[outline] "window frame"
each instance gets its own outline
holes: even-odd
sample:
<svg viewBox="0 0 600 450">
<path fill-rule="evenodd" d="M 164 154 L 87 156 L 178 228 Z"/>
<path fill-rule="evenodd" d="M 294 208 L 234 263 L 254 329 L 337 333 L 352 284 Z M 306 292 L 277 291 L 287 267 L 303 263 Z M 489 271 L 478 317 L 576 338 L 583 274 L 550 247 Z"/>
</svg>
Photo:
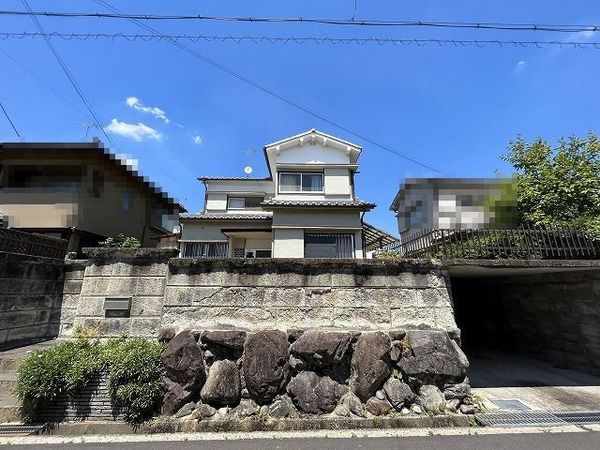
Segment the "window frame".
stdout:
<svg viewBox="0 0 600 450">
<path fill-rule="evenodd" d="M 259 210 L 261 209 L 260 204 L 256 205 L 257 206 L 247 206 L 246 201 L 249 198 L 255 198 L 260 199 L 260 203 L 264 201 L 264 197 L 258 196 L 238 196 L 232 195 L 234 196 L 228 196 L 227 199 L 227 210 L 243 210 L 247 209 L 254 210 Z M 244 206 L 242 207 L 231 207 L 229 202 L 233 199 L 243 199 L 244 201 Z"/>
<path fill-rule="evenodd" d="M 323 194 L 325 188 L 324 181 L 324 172 L 320 171 L 315 172 L 313 171 L 300 171 L 296 172 L 292 171 L 282 171 L 278 173 L 278 193 L 287 194 L 296 194 L 300 193 L 305 194 Z M 281 175 L 300 175 L 300 189 L 295 191 L 281 190 Z M 303 190 L 303 175 L 319 175 L 321 178 L 321 183 L 322 189 L 318 191 Z"/>
</svg>

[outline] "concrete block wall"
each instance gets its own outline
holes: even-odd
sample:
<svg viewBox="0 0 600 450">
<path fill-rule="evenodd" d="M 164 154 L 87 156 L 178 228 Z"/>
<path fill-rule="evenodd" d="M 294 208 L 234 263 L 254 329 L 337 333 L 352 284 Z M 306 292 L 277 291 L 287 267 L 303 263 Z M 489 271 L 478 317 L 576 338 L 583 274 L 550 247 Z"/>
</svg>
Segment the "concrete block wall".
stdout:
<svg viewBox="0 0 600 450">
<path fill-rule="evenodd" d="M 168 270 L 168 260 L 177 253 L 177 250 L 168 249 L 144 249 L 125 251 L 105 249 L 87 249 L 89 255 L 83 275 L 72 328 L 64 327 L 63 337 L 71 336 L 73 329 L 80 325 L 90 328 L 97 328 L 99 337 L 121 336 L 156 337 L 161 325 L 164 291 Z M 131 309 L 129 318 L 105 318 L 104 301 L 106 297 L 131 297 Z"/>
<path fill-rule="evenodd" d="M 64 269 L 62 262 L 43 258 L 12 254 L 0 253 L 0 346 L 9 346 L 21 342 L 34 342 L 58 335 L 61 317 L 62 294 Z"/>
</svg>

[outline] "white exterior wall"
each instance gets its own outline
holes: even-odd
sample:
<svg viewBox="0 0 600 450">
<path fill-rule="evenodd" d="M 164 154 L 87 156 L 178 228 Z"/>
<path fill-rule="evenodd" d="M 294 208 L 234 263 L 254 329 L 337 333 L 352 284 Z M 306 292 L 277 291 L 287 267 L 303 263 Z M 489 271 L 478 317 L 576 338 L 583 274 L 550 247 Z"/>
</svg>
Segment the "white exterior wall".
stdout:
<svg viewBox="0 0 600 450">
<path fill-rule="evenodd" d="M 273 229 L 273 258 L 304 258 L 304 229 Z"/>
<path fill-rule="evenodd" d="M 218 211 L 223 213 L 227 208 L 227 193 L 209 193 L 206 199 L 206 203 L 205 207 L 206 211 L 214 212 Z"/>
<path fill-rule="evenodd" d="M 334 196 L 340 199 L 350 199 L 352 192 L 350 180 L 350 172 L 348 168 L 324 168 L 324 188 L 326 197 Z"/>
</svg>

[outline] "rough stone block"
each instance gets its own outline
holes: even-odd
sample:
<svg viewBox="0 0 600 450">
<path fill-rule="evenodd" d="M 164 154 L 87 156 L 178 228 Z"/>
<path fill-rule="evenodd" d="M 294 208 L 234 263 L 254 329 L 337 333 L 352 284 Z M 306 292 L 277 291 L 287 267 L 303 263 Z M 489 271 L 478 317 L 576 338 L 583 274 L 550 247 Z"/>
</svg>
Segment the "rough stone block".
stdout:
<svg viewBox="0 0 600 450">
<path fill-rule="evenodd" d="M 130 313 L 132 317 L 137 316 L 156 316 L 160 317 L 162 313 L 163 307 L 163 297 L 136 296 L 132 298 L 131 310 Z"/>
<path fill-rule="evenodd" d="M 387 275 L 385 269 L 372 268 L 368 267 L 363 268 L 341 269 L 332 273 L 332 287 L 383 287 L 387 286 Z"/>
<path fill-rule="evenodd" d="M 223 286 L 223 277 L 224 272 L 220 270 L 204 269 L 196 270 L 181 268 L 171 268 L 167 280 L 167 285 L 171 286 Z"/>
<path fill-rule="evenodd" d="M 63 286 L 62 291 L 64 295 L 69 294 L 80 294 L 82 287 L 83 280 L 65 280 Z"/>
<path fill-rule="evenodd" d="M 161 324 L 161 318 L 131 318 L 131 336 L 144 337 L 157 337 Z"/>
<path fill-rule="evenodd" d="M 274 306 L 285 307 L 302 306 L 306 305 L 304 292 L 304 288 L 264 288 L 262 291 L 262 304 L 267 307 Z"/>
<path fill-rule="evenodd" d="M 332 316 L 332 325 L 338 329 L 388 329 L 391 325 L 391 318 L 390 309 L 386 307 L 374 308 L 364 307 L 366 308 L 334 308 Z"/>
<path fill-rule="evenodd" d="M 80 300 L 77 307 L 77 314 L 81 316 L 91 316 L 104 317 L 104 297 L 99 297 L 81 296 Z"/>
</svg>

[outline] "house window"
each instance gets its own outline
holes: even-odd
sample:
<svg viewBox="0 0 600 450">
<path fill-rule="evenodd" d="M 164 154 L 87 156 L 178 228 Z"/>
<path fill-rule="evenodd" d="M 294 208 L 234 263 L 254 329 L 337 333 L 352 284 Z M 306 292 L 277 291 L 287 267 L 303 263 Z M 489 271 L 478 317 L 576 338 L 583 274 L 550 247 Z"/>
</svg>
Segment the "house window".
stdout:
<svg viewBox="0 0 600 450">
<path fill-rule="evenodd" d="M 248 258 L 271 258 L 272 254 L 270 253 L 272 253 L 270 249 L 265 249 L 261 250 L 257 249 L 248 249 L 250 250 L 246 250 L 245 257 Z"/>
<path fill-rule="evenodd" d="M 306 233 L 304 240 L 304 250 L 305 258 L 354 258 L 354 238 L 353 234 L 345 233 Z"/>
<path fill-rule="evenodd" d="M 310 173 L 306 172 L 292 173 L 280 173 L 279 178 L 279 192 L 323 192 L 323 173 Z"/>
<path fill-rule="evenodd" d="M 228 209 L 258 209 L 264 198 L 255 196 L 253 197 L 228 197 Z"/>
<path fill-rule="evenodd" d="M 191 258 L 227 258 L 228 254 L 228 242 L 183 242 L 182 257 Z"/>
</svg>

